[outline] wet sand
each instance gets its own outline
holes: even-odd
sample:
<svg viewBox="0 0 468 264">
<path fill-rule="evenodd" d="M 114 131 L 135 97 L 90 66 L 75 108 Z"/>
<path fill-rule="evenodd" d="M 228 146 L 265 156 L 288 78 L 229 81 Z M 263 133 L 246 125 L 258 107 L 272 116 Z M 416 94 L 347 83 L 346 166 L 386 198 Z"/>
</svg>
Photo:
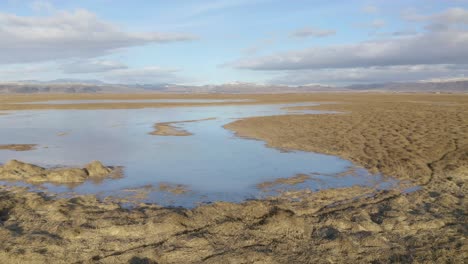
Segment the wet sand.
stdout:
<svg viewBox="0 0 468 264">
<path fill-rule="evenodd" d="M 191 120 L 182 121 L 170 122 L 166 122 L 156 123 L 154 126 L 155 130 L 149 134 L 152 134 L 150 135 L 167 136 L 189 136 L 193 134 L 183 129 L 176 126 L 178 124 L 192 122 L 196 122 L 208 120 L 213 120 L 217 118 L 205 118 L 207 119 Z"/>
<path fill-rule="evenodd" d="M 33 150 L 38 146 L 35 144 L 2 144 L 4 145 L 0 145 L 0 150 L 5 150 L 22 151 L 26 151 Z"/>
<path fill-rule="evenodd" d="M 403 190 L 381 191 L 359 187 L 332 189 L 316 192 L 305 191 L 289 192 L 269 199 L 248 201 L 241 204 L 221 203 L 200 206 L 194 209 L 164 208 L 156 205 L 142 204 L 131 210 L 123 209 L 117 201 L 98 201 L 93 195 L 67 199 L 56 199 L 44 193 L 31 193 L 21 187 L 0 187 L 0 231 L 3 241 L 0 245 L 0 261 L 7 263 L 36 262 L 135 263 L 323 263 L 410 263 L 466 263 L 468 256 L 466 216 L 466 180 L 468 176 L 468 95 L 336 94 L 311 94 L 306 95 L 256 95 L 251 98 L 263 98 L 263 102 L 283 101 L 340 102 L 332 105 L 321 105 L 313 109 L 343 111 L 337 115 L 296 115 L 250 118 L 238 121 L 226 126 L 241 135 L 266 141 L 272 147 L 313 151 L 337 155 L 351 160 L 361 166 L 419 184 L 420 189 L 410 193 Z"/>
<path fill-rule="evenodd" d="M 268 181 L 257 184 L 257 188 L 261 189 L 262 190 L 266 190 L 269 188 L 280 185 L 294 185 L 305 182 L 306 180 L 310 179 L 310 176 L 302 174 L 300 174 L 295 176 L 287 178 L 279 178 L 273 181 Z"/>
</svg>

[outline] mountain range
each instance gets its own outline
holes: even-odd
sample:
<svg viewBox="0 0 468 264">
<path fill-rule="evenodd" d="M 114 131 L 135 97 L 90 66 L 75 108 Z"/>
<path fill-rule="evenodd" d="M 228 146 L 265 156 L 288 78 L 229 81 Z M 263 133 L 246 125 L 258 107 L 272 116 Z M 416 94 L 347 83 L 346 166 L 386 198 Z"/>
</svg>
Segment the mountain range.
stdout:
<svg viewBox="0 0 468 264">
<path fill-rule="evenodd" d="M 315 84 L 298 86 L 276 85 L 271 85 L 241 82 L 237 82 L 215 85 L 203 85 L 199 86 L 171 84 L 164 83 L 160 84 L 111 84 L 96 80 L 57 79 L 50 81 L 42 81 L 28 80 L 5 83 L 0 83 L 0 93 L 146 93 L 150 92 L 173 93 L 227 93 L 231 94 L 242 93 L 297 93 L 320 92 L 363 92 L 368 91 L 397 92 L 460 93 L 468 93 L 468 80 L 433 81 L 417 82 L 398 82 L 366 84 L 356 84 L 345 86 L 328 86 Z"/>
</svg>

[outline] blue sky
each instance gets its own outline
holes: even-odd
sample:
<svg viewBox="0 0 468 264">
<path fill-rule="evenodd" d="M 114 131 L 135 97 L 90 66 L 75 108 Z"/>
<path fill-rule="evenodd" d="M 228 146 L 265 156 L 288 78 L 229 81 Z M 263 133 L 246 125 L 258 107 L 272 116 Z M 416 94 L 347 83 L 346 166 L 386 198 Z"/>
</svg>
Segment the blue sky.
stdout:
<svg viewBox="0 0 468 264">
<path fill-rule="evenodd" d="M 0 81 L 29 80 L 48 80 L 60 78 L 95 79 L 116 83 L 160 83 L 203 84 L 223 83 L 237 81 L 296 85 L 320 83 L 334 85 L 377 82 L 465 78 L 468 66 L 468 1 L 404 0 L 350 0 L 346 1 L 298 0 L 292 1 L 272 0 L 148 1 L 88 0 L 80 1 L 36 1 L 6 0 L 0 3 Z"/>
</svg>

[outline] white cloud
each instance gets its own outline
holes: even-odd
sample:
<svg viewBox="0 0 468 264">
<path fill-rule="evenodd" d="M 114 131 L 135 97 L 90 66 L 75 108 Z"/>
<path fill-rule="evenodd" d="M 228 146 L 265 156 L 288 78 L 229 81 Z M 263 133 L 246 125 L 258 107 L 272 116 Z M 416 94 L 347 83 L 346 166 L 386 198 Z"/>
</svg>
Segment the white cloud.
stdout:
<svg viewBox="0 0 468 264">
<path fill-rule="evenodd" d="M 314 47 L 303 50 L 280 53 L 267 56 L 242 59 L 228 65 L 243 69 L 262 70 L 290 70 L 332 68 L 346 68 L 401 65 L 424 64 L 465 64 L 468 60 L 468 31 L 454 31 L 432 32 L 404 37 L 362 42 L 354 44 L 329 46 L 327 47 Z"/>
<path fill-rule="evenodd" d="M 450 8 L 442 12 L 436 14 L 428 15 L 424 15 L 416 13 L 412 11 L 407 11 L 403 13 L 403 18 L 410 21 L 425 22 L 429 21 L 433 23 L 452 24 L 468 24 L 468 10 L 457 7 L 453 7 L 455 8 Z"/>
<path fill-rule="evenodd" d="M 460 8 L 452 8 L 436 14 L 422 16 L 417 14 L 407 15 L 406 19 L 425 25 L 428 30 L 424 31 L 398 31 L 386 34 L 378 34 L 383 38 L 347 44 L 323 46 L 313 46 L 305 49 L 274 53 L 263 56 L 253 56 L 223 65 L 241 69 L 246 69 L 260 71 L 270 74 L 272 83 L 295 84 L 320 83 L 345 84 L 354 83 L 400 81 L 414 81 L 435 78 L 456 78 L 468 76 L 468 33 L 468 29 L 463 25 L 468 25 L 468 11 Z M 368 26 L 377 29 L 385 26 L 385 21 L 376 20 Z"/>
<path fill-rule="evenodd" d="M 274 39 L 276 38 L 267 38 L 259 41 L 253 45 L 243 50 L 243 54 L 244 53 L 248 55 L 252 55 L 257 53 L 274 44 L 276 40 Z"/>
<path fill-rule="evenodd" d="M 309 27 L 304 27 L 306 28 L 299 29 L 295 31 L 290 35 L 293 37 L 299 38 L 316 37 L 325 37 L 337 34 L 335 30 L 322 29 Z"/>
<path fill-rule="evenodd" d="M 382 19 L 375 19 L 371 21 L 370 22 L 357 24 L 356 27 L 360 28 L 369 29 L 370 29 L 372 34 L 375 34 L 379 30 L 387 25 L 386 21 Z"/>
<path fill-rule="evenodd" d="M 35 80 L 48 81 L 53 79 L 70 78 L 78 80 L 83 79 L 96 79 L 110 83 L 137 84 L 182 83 L 192 82 L 193 80 L 180 75 L 181 70 L 173 68 L 167 68 L 155 66 L 150 66 L 138 68 L 129 68 L 125 65 L 119 62 L 102 60 L 92 60 L 88 61 L 78 61 L 64 64 L 60 64 L 53 62 L 26 64 L 22 64 L 0 65 L 0 81 Z"/>
<path fill-rule="evenodd" d="M 58 70 L 57 72 L 57 65 L 54 63 L 35 63 L 33 64 L 18 64 L 0 65 L 0 81 L 10 81 L 30 79 L 39 79 L 44 80 L 44 78 L 50 78 L 53 74 L 55 76 L 51 78 L 63 77 Z"/>
<path fill-rule="evenodd" d="M 370 27 L 374 28 L 375 29 L 379 29 L 385 26 L 386 24 L 386 22 L 384 20 L 380 19 L 376 19 L 374 20 L 370 23 Z"/>
<path fill-rule="evenodd" d="M 375 14 L 380 12 L 379 8 L 373 5 L 367 5 L 362 8 L 363 13 L 364 12 L 370 14 Z"/>
<path fill-rule="evenodd" d="M 56 10 L 52 3 L 51 3 L 48 1 L 40 0 L 36 0 L 31 3 L 31 7 L 34 11 L 39 12 L 51 12 Z"/>
<path fill-rule="evenodd" d="M 307 70 L 288 71 L 280 74 L 270 80 L 271 83 L 278 83 L 292 85 L 299 85 L 311 83 L 320 83 L 344 85 L 356 83 L 373 83 L 403 81 L 416 81 L 435 78 L 442 79 L 458 78 L 468 76 L 468 65 L 456 66 L 458 65 L 406 65 L 404 66 L 384 66 L 337 69 Z"/>
<path fill-rule="evenodd" d="M 465 25 L 468 25 L 468 10 L 462 8 L 454 7 L 455 8 L 450 8 L 442 12 L 434 14 L 428 15 L 424 15 L 417 13 L 413 11 L 407 11 L 403 13 L 403 18 L 411 22 L 422 22 L 427 24 L 424 28 L 430 31 L 445 31 L 457 29 L 466 29 Z"/>
<path fill-rule="evenodd" d="M 162 67 L 150 66 L 151 67 L 121 69 L 115 70 L 110 71 L 102 75 L 103 80 L 114 83 L 138 84 L 142 84 L 146 83 L 150 84 L 163 83 L 182 83 L 188 80 L 178 75 L 179 69 L 163 68 Z"/>
<path fill-rule="evenodd" d="M 68 63 L 61 66 L 62 71 L 67 74 L 91 73 L 105 72 L 115 70 L 121 69 L 125 69 L 129 68 L 125 64 L 118 62 L 106 60 L 81 60 Z"/>
<path fill-rule="evenodd" d="M 399 31 L 395 31 L 390 34 L 393 36 L 406 36 L 417 35 L 417 31 L 413 30 L 403 30 Z"/>
<path fill-rule="evenodd" d="M 48 16 L 19 16 L 12 14 L 0 13 L 0 64 L 46 61 L 61 59 L 98 57 L 109 53 L 117 49 L 154 43 L 161 43 L 193 40 L 194 36 L 188 34 L 149 32 L 133 32 L 127 31 L 116 25 L 98 18 L 95 14 L 83 9 L 79 9 L 71 12 L 65 11 L 55 12 Z"/>
</svg>

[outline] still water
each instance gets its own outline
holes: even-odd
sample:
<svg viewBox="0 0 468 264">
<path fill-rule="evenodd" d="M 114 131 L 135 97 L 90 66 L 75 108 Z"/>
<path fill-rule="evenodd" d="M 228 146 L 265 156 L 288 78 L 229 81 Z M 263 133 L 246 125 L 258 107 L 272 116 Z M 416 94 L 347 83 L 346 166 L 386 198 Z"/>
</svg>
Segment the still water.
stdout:
<svg viewBox="0 0 468 264">
<path fill-rule="evenodd" d="M 114 110 L 51 110 L 13 111 L 0 117 L 0 144 L 38 144 L 37 150 L 18 152 L 5 150 L 0 152 L 0 164 L 13 159 L 48 167 L 59 166 L 81 166 L 93 160 L 99 160 L 109 166 L 123 166 L 125 176 L 121 179 L 109 179 L 99 183 L 89 182 L 73 187 L 47 184 L 41 185 L 49 191 L 61 193 L 97 194 L 101 197 L 112 196 L 124 196 L 129 193 L 124 189 L 141 187 L 147 185 L 157 186 L 162 183 L 169 184 L 183 184 L 189 191 L 181 195 L 163 191 L 154 191 L 141 201 L 154 202 L 162 205 L 191 207 L 197 204 L 218 201 L 240 202 L 246 199 L 262 198 L 277 191 L 296 188 L 316 190 L 328 188 L 346 187 L 355 185 L 370 186 L 377 188 L 390 188 L 398 183 L 394 180 L 371 174 L 363 169 L 357 169 L 357 173 L 335 176 L 353 167 L 352 163 L 334 156 L 298 151 L 287 151 L 266 147 L 264 142 L 236 137 L 233 132 L 222 128 L 226 124 L 245 117 L 291 114 L 322 114 L 326 112 L 309 110 L 299 111 L 287 111 L 286 107 L 311 104 L 298 104 L 257 105 L 161 108 Z M 194 135 L 184 137 L 151 135 L 154 123 L 204 119 L 216 118 L 197 122 L 177 123 L 176 126 L 184 129 Z M 312 179 L 294 186 L 278 186 L 266 193 L 258 189 L 257 184 L 283 177 L 290 177 L 298 174 L 310 174 Z"/>
<path fill-rule="evenodd" d="M 74 104 L 93 104 L 97 103 L 101 104 L 106 103 L 216 103 L 239 102 L 251 102 L 256 100 L 246 99 L 132 99 L 123 100 L 107 99 L 94 99 L 90 100 L 61 100 L 39 101 L 19 103 L 17 104 L 49 104 L 53 105 Z"/>
</svg>

